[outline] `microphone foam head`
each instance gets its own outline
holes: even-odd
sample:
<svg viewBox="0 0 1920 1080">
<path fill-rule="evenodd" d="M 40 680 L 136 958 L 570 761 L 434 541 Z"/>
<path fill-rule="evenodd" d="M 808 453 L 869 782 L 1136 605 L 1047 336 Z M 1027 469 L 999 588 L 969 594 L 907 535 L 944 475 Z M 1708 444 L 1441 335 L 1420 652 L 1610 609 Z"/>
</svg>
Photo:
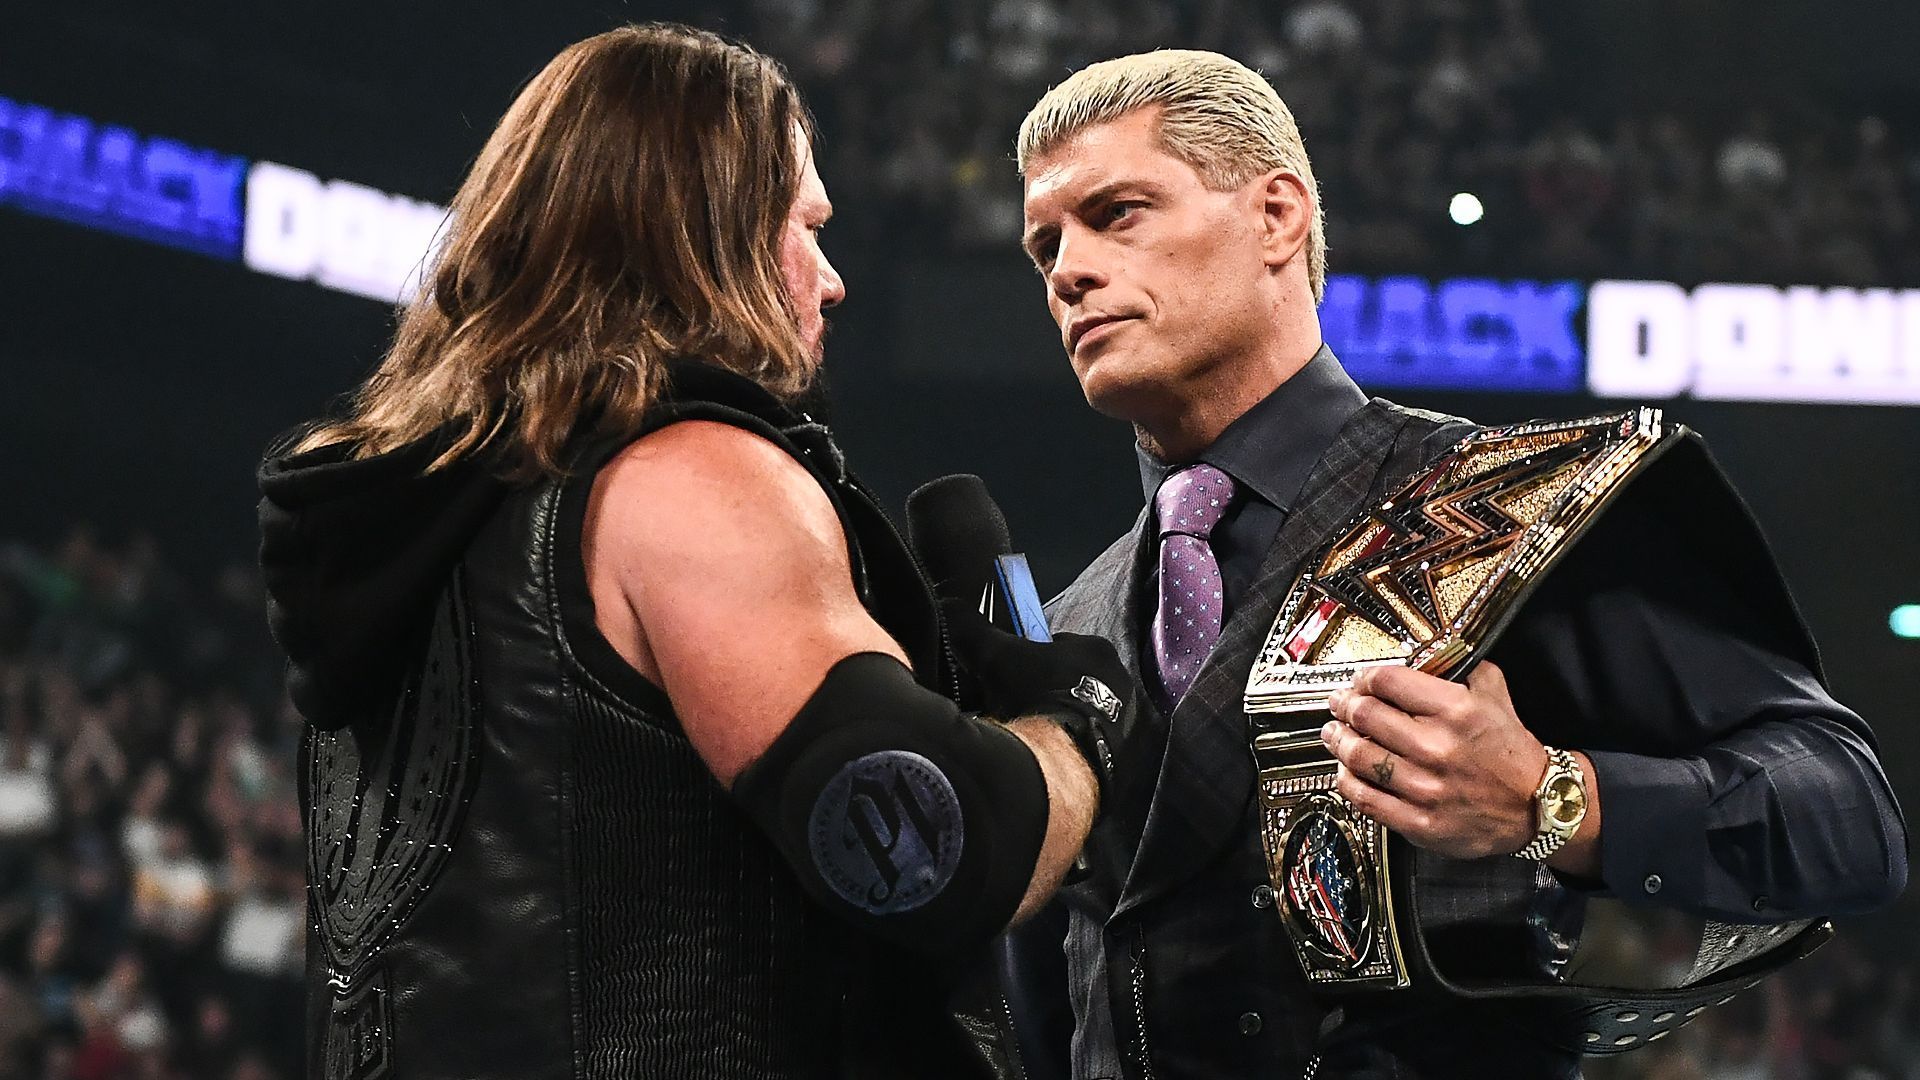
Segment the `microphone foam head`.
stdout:
<svg viewBox="0 0 1920 1080">
<path fill-rule="evenodd" d="M 1005 516 L 989 494 L 982 478 L 972 474 L 955 474 L 933 480 L 913 491 L 906 503 L 909 539 L 937 586 L 944 582 L 967 581 L 990 574 L 993 557 L 1013 552 Z"/>
</svg>

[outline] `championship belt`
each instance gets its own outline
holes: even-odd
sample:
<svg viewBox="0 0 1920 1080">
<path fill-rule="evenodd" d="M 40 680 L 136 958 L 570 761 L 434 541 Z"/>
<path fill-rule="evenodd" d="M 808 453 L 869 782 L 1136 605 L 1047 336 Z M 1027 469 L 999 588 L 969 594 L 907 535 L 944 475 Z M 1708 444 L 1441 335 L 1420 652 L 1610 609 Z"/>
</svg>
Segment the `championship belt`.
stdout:
<svg viewBox="0 0 1920 1080">
<path fill-rule="evenodd" d="M 1740 586 L 1744 626 L 1820 673 L 1818 656 L 1755 521 L 1697 436 L 1648 408 L 1598 417 L 1484 429 L 1468 437 L 1347 528 L 1309 562 L 1287 597 L 1250 674 L 1244 699 L 1258 774 L 1261 838 L 1279 916 L 1309 984 L 1324 992 L 1387 990 L 1415 985 L 1471 1000 L 1531 998 L 1554 1019 L 1535 1025 L 1550 1042 L 1582 1054 L 1616 1053 L 1653 1041 L 1832 938 L 1828 919 L 1804 919 L 1758 926 L 1666 912 L 1662 934 L 1693 934 L 1690 971 L 1624 963 L 1615 944 L 1633 916 L 1619 901 L 1589 896 L 1577 944 L 1545 974 L 1477 972 L 1488 951 L 1447 916 L 1431 926 L 1422 898 L 1434 892 L 1507 888 L 1518 859 L 1452 861 L 1421 852 L 1348 804 L 1334 787 L 1338 765 L 1319 740 L 1328 698 L 1368 666 L 1399 665 L 1460 680 L 1518 618 L 1548 572 L 1582 573 L 1579 543 L 1592 532 L 1592 553 L 1644 548 L 1651 568 L 1663 545 L 1681 544 Z M 1652 593 L 1671 605 L 1692 603 L 1683 597 Z"/>
<path fill-rule="evenodd" d="M 1563 555 L 1662 437 L 1662 417 L 1655 409 L 1592 418 L 1491 428 L 1470 436 L 1339 535 L 1295 582 L 1251 671 L 1244 698 L 1258 772 L 1261 838 L 1280 916 L 1308 981 L 1324 990 L 1393 989 L 1410 985 L 1409 970 L 1397 913 L 1387 829 L 1352 807 L 1335 789 L 1336 762 L 1319 738 L 1328 696 L 1368 667 L 1402 665 L 1446 678 L 1460 678 L 1511 620 L 1528 588 Z"/>
</svg>

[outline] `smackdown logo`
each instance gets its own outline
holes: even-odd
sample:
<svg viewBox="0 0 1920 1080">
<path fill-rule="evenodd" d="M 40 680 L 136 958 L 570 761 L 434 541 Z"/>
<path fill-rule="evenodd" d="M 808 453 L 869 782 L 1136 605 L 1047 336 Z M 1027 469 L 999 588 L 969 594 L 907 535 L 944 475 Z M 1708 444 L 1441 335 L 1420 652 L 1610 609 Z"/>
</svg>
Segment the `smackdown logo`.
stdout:
<svg viewBox="0 0 1920 1080">
<path fill-rule="evenodd" d="M 244 262 L 255 271 L 293 279 L 310 279 L 323 286 L 388 302 L 406 302 L 419 292 L 421 273 L 446 212 L 445 208 L 342 180 L 324 180 L 308 172 L 263 160 L 253 165 L 248 175 Z"/>
<path fill-rule="evenodd" d="M 1591 394 L 1596 397 L 1653 400 L 1687 397 L 1715 400 L 1920 405 L 1920 291 L 1709 283 L 1690 290 L 1669 282 L 1602 280 L 1594 283 L 1330 276 L 1320 314 L 1324 337 L 1356 380 L 1369 388 Z"/>
<path fill-rule="evenodd" d="M 1596 396 L 1653 399 L 1690 395 L 1702 399 L 1920 405 L 1920 290 L 1789 287 L 1737 284 L 1703 284 L 1690 292 L 1668 282 L 1602 281 L 1591 286 L 1588 302 L 1589 387 Z"/>
<path fill-rule="evenodd" d="M 390 303 L 405 302 L 418 292 L 420 270 L 446 212 L 442 207 L 265 161 L 257 162 L 0 97 L 0 205 L 221 259 L 238 261 L 258 272 L 300 280 Z"/>
<path fill-rule="evenodd" d="M 1460 278 L 1431 282 L 1415 277 L 1366 278 L 1348 275 L 1329 276 L 1320 313 L 1323 336 L 1355 380 L 1370 387 L 1553 393 L 1577 393 L 1582 386 L 1585 362 L 1576 317 L 1586 295 L 1575 281 L 1542 282 Z"/>
<path fill-rule="evenodd" d="M 0 203 L 52 218 L 226 259 L 238 257 L 242 242 L 241 190 L 248 166 L 244 159 L 136 132 L 0 97 Z"/>
</svg>

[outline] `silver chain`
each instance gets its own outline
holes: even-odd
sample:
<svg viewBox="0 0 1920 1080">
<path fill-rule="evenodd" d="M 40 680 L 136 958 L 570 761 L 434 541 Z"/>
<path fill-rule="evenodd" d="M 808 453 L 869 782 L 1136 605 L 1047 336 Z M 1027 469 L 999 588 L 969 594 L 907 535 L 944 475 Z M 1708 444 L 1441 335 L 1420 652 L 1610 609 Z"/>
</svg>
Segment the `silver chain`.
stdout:
<svg viewBox="0 0 1920 1080">
<path fill-rule="evenodd" d="M 1146 1080 L 1155 1080 L 1147 1039 L 1146 1016 L 1144 997 L 1145 969 L 1144 934 L 1139 944 L 1139 953 L 1134 959 L 1133 988 L 1139 1056 L 1142 1075 Z"/>
</svg>

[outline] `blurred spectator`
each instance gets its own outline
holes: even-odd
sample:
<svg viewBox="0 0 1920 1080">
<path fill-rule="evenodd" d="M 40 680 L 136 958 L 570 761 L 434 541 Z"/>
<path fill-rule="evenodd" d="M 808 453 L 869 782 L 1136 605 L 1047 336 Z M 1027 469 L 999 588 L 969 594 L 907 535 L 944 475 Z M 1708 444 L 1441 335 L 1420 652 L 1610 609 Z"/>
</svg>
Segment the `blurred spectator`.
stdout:
<svg viewBox="0 0 1920 1080">
<path fill-rule="evenodd" d="M 234 899 L 221 940 L 221 958 L 228 969 L 258 981 L 300 977 L 304 963 L 305 901 L 303 869 L 262 860 L 243 847 L 235 852 L 229 864 L 233 875 L 230 885 Z"/>
<path fill-rule="evenodd" d="M 212 869 L 192 851 L 187 825 L 176 819 L 160 823 L 157 853 L 134 866 L 133 895 L 135 924 L 144 932 L 182 944 L 194 943 L 203 937 L 213 914 L 216 898 Z"/>
<path fill-rule="evenodd" d="M 24 665 L 10 664 L 0 670 L 0 744 L 0 839 L 12 841 L 27 840 L 47 834 L 55 824 L 56 803 L 51 775 L 52 753 L 45 741 L 36 736 L 28 710 L 27 690 L 28 674 Z"/>
<path fill-rule="evenodd" d="M 1537 272 L 1595 276 L 1604 273 L 1609 259 L 1594 232 L 1610 208 L 1616 189 L 1614 161 L 1605 147 L 1571 118 L 1561 118 L 1528 147 L 1524 159 L 1524 188 L 1528 206 L 1543 225 L 1525 262 Z"/>
<path fill-rule="evenodd" d="M 149 1061 L 163 1053 L 168 1034 L 166 1021 L 148 984 L 145 963 L 131 951 L 117 957 L 102 979 L 78 999 L 76 1012 L 79 1020 L 79 1046 L 72 1074 L 75 1080 L 108 1080 L 151 1072 Z"/>
<path fill-rule="evenodd" d="M 1289 44 L 1300 54 L 1317 57 L 1351 56 L 1364 45 L 1364 32 L 1360 19 L 1350 8 L 1336 0 L 1310 0 L 1293 6 L 1282 21 Z"/>
<path fill-rule="evenodd" d="M 305 915 L 304 864 L 291 767 L 299 728 L 278 691 L 279 669 L 250 571 L 232 567 L 198 588 L 173 572 L 152 540 L 137 536 L 119 549 L 78 528 L 53 553 L 0 541 L 0 1076 L 126 1080 L 277 1080 L 298 1075 Z"/>
<path fill-rule="evenodd" d="M 1748 113 L 1743 129 L 1724 141 L 1716 160 L 1716 172 L 1722 184 L 1732 193 L 1770 192 L 1778 189 L 1787 181 L 1788 167 L 1786 156 L 1772 135 L 1770 117 L 1763 111 L 1753 110 Z"/>
</svg>

